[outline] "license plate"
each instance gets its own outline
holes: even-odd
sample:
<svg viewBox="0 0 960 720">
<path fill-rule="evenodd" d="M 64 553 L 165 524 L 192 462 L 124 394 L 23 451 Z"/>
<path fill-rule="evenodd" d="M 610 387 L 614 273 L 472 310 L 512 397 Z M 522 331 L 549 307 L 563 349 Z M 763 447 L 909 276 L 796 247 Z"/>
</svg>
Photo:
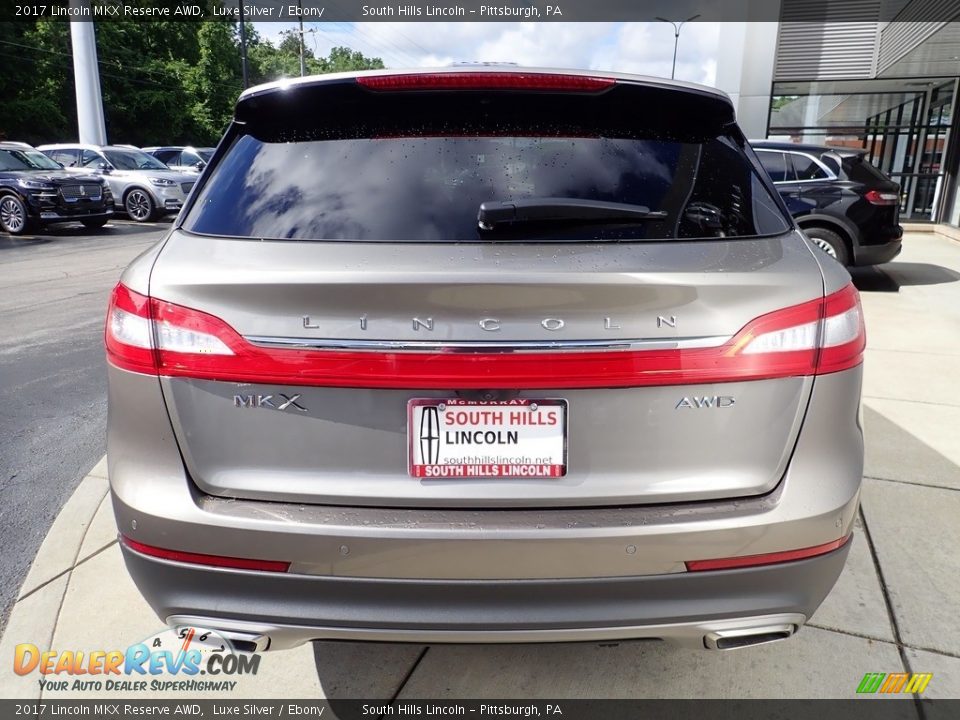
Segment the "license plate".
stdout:
<svg viewBox="0 0 960 720">
<path fill-rule="evenodd" d="M 566 475 L 567 457 L 566 429 L 567 401 L 558 399 L 536 400 L 521 399 L 499 402 L 479 402 L 460 400 L 412 399 L 408 404 L 409 474 L 419 478 L 556 478 Z"/>
</svg>

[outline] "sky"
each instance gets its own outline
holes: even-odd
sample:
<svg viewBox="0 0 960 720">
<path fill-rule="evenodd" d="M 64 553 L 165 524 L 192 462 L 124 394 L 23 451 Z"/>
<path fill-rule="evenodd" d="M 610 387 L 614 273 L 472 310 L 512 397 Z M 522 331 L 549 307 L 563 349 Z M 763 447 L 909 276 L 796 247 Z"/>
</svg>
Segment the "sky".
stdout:
<svg viewBox="0 0 960 720">
<path fill-rule="evenodd" d="M 454 62 L 513 62 L 523 65 L 617 71 L 665 77 L 670 77 L 674 40 L 673 26 L 662 22 L 612 23 L 520 23 L 412 22 L 328 23 L 305 23 L 305 43 L 317 56 L 325 56 L 333 46 L 347 46 L 368 56 L 380 57 L 389 68 L 444 66 Z M 693 22 L 682 28 L 679 44 L 676 74 L 677 79 L 713 85 L 716 79 L 716 60 L 719 37 L 719 23 Z M 255 23 L 258 33 L 274 42 L 284 30 L 296 29 L 296 23 Z"/>
</svg>

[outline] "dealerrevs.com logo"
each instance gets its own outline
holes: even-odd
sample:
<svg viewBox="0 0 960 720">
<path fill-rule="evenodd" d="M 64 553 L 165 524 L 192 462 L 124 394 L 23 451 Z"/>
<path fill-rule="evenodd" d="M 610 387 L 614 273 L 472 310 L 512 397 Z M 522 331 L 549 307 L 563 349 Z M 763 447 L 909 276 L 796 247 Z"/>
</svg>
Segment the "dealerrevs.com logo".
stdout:
<svg viewBox="0 0 960 720">
<path fill-rule="evenodd" d="M 215 631 L 191 627 L 179 627 L 161 632 L 122 650 L 42 650 L 33 643 L 21 643 L 15 647 L 13 670 L 19 676 L 39 674 L 38 682 L 45 691 L 108 691 L 112 692 L 179 691 L 189 692 L 208 691 L 233 691 L 238 681 L 227 678 L 257 674 L 261 659 L 259 655 L 237 651 L 230 642 Z"/>
</svg>

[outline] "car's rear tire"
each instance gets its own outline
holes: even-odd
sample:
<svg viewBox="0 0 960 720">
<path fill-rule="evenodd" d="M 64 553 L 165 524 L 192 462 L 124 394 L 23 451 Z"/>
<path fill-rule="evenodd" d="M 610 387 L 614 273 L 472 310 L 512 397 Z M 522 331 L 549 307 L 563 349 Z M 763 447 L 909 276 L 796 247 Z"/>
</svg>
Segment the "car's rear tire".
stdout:
<svg viewBox="0 0 960 720">
<path fill-rule="evenodd" d="M 9 234 L 14 236 L 28 233 L 32 229 L 33 223 L 30 218 L 25 204 L 17 195 L 7 194 L 0 197 L 0 229 Z"/>
<path fill-rule="evenodd" d="M 837 233 L 831 230 L 820 227 L 809 227 L 802 230 L 818 248 L 835 259 L 843 265 L 848 265 L 850 261 L 850 254 L 844 239 Z"/>
<path fill-rule="evenodd" d="M 85 219 L 81 220 L 82 225 L 86 228 L 91 230 L 95 229 L 99 229 L 103 227 L 107 222 L 107 218 L 92 218 L 90 219 Z"/>
<path fill-rule="evenodd" d="M 140 188 L 133 188 L 126 195 L 124 199 L 124 207 L 128 217 L 136 222 L 147 222 L 155 218 L 156 212 L 156 208 L 153 200 L 147 191 Z"/>
</svg>

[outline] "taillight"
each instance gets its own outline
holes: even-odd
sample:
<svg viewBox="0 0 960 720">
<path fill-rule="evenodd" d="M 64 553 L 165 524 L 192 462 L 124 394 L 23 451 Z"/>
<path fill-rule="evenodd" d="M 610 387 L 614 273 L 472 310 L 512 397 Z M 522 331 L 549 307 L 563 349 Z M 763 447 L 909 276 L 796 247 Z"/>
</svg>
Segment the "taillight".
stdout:
<svg viewBox="0 0 960 720">
<path fill-rule="evenodd" d="M 148 298 L 130 290 L 122 284 L 118 284 L 113 290 L 107 315 L 105 333 L 105 343 L 108 359 L 115 366 L 132 371 L 156 374 L 157 368 L 154 353 L 153 329 L 150 319 Z"/>
<path fill-rule="evenodd" d="M 236 352 L 227 344 L 241 345 L 245 342 L 229 325 L 214 316 L 155 299 L 146 298 L 119 283 L 114 289 L 107 315 L 105 342 L 108 358 L 113 364 L 124 369 L 163 375 L 163 370 L 171 366 L 176 366 L 186 357 L 201 359 L 212 356 L 233 356 Z"/>
<path fill-rule="evenodd" d="M 866 335 L 863 315 L 859 294 L 852 284 L 824 299 L 824 319 L 817 370 L 818 374 L 826 374 L 851 368 L 861 363 L 866 344 Z"/>
<path fill-rule="evenodd" d="M 756 319 L 739 332 L 732 342 L 736 353 L 745 357 L 758 356 L 767 367 L 779 370 L 785 374 L 824 374 L 854 367 L 862 362 L 866 339 L 862 312 L 858 290 L 851 284 L 819 301 L 813 301 L 774 312 Z M 799 372 L 808 367 L 811 372 Z"/>
<path fill-rule="evenodd" d="M 515 72 L 450 72 L 446 73 L 416 73 L 357 77 L 356 82 L 365 88 L 377 91 L 481 90 L 512 90 L 566 92 L 600 92 L 613 86 L 617 82 L 612 78 L 566 74 Z"/>
<path fill-rule="evenodd" d="M 899 204 L 899 193 L 886 191 L 870 190 L 864 194 L 864 198 L 871 204 L 881 206 L 889 206 Z"/>
<path fill-rule="evenodd" d="M 852 284 L 827 297 L 779 310 L 754 319 L 725 344 L 683 348 L 513 352 L 429 350 L 397 351 L 282 348 L 252 344 L 219 317 L 154 298 L 148 299 L 119 284 L 114 291 L 107 319 L 106 342 L 108 360 L 119 368 L 156 375 L 240 382 L 345 387 L 448 389 L 545 389 L 699 384 L 822 374 L 851 368 L 862 362 L 865 334 L 858 293 Z"/>
</svg>

